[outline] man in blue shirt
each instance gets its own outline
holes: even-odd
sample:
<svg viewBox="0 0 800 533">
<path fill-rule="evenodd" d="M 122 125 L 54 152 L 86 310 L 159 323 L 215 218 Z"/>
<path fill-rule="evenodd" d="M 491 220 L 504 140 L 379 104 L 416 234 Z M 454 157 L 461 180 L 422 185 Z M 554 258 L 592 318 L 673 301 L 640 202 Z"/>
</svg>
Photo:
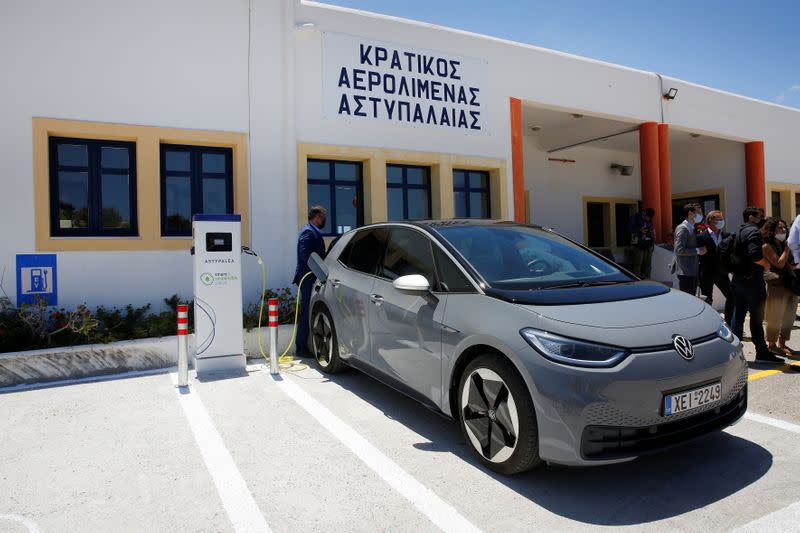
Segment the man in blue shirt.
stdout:
<svg viewBox="0 0 800 533">
<path fill-rule="evenodd" d="M 326 223 L 326 209 L 321 206 L 312 206 L 308 214 L 308 223 L 301 231 L 298 239 L 297 250 L 297 265 L 293 283 L 299 284 L 304 275 L 310 271 L 307 262 L 312 253 L 316 252 L 323 259 L 325 255 L 325 245 L 321 231 Z M 317 278 L 312 274 L 305 278 L 298 288 L 301 292 L 300 299 L 300 309 L 297 328 L 296 348 L 295 352 L 297 356 L 306 357 L 311 356 L 308 343 L 309 331 L 309 302 L 314 282 Z"/>
</svg>

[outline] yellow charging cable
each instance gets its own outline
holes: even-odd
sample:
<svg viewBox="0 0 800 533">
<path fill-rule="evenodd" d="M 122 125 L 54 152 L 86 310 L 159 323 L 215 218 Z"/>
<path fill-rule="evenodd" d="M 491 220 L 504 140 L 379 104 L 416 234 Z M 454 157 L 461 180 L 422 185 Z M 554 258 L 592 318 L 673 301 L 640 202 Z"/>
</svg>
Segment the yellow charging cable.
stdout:
<svg viewBox="0 0 800 533">
<path fill-rule="evenodd" d="M 281 369 L 295 372 L 307 369 L 308 365 L 300 362 L 292 356 L 287 355 L 295 341 L 297 329 L 297 325 L 299 313 L 301 288 L 304 280 L 311 272 L 307 272 L 301 279 L 299 283 L 296 297 L 294 322 L 291 339 L 285 350 L 278 358 L 278 363 Z M 266 269 L 263 260 L 253 251 L 258 261 L 262 275 L 262 292 L 259 311 L 257 333 L 259 350 L 266 364 L 270 364 L 270 359 L 269 355 L 265 353 L 262 341 L 261 326 L 266 293 Z"/>
</svg>

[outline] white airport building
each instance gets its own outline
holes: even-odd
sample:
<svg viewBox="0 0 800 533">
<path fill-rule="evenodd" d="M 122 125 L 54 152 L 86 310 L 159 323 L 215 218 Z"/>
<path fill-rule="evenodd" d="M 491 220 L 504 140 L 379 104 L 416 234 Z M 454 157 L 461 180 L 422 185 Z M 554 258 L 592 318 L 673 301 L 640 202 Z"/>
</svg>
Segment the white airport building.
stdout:
<svg viewBox="0 0 800 533">
<path fill-rule="evenodd" d="M 191 215 L 240 213 L 243 221 L 243 241 L 266 258 L 269 287 L 288 287 L 294 273 L 296 237 L 311 203 L 329 207 L 327 234 L 332 235 L 365 223 L 406 218 L 490 217 L 543 224 L 592 247 L 607 248 L 624 260 L 628 218 L 638 205 L 655 208 L 658 241 L 668 241 L 677 210 L 689 200 L 726 211 L 729 226 L 738 227 L 743 207 L 753 203 L 787 219 L 800 213 L 800 171 L 797 164 L 799 110 L 719 91 L 674 78 L 445 27 L 299 0 L 177 0 L 34 2 L 10 0 L 0 6 L 0 267 L 3 291 L 12 299 L 54 289 L 60 306 L 156 304 L 174 292 L 188 299 L 192 293 Z M 245 303 L 257 298 L 261 283 L 256 262 L 244 258 Z M 666 250 L 656 254 L 653 277 L 666 279 Z"/>
</svg>

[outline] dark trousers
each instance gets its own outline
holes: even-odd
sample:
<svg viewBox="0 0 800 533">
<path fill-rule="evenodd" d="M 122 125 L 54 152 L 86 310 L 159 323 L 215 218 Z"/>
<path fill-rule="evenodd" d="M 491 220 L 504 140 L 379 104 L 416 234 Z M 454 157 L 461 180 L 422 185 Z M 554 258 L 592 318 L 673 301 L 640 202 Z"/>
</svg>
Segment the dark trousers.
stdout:
<svg viewBox="0 0 800 533">
<path fill-rule="evenodd" d="M 707 304 L 712 305 L 713 301 L 713 290 L 715 285 L 718 288 L 725 298 L 724 315 L 726 324 L 730 325 L 732 320 L 734 304 L 734 299 L 731 292 L 731 287 L 730 280 L 727 274 L 723 273 L 717 273 L 716 275 L 704 276 L 699 279 L 699 285 L 701 292 L 706 298 Z"/>
<path fill-rule="evenodd" d="M 690 294 L 696 296 L 698 280 L 697 276 L 686 276 L 678 275 L 679 286 L 679 290 Z"/>
<path fill-rule="evenodd" d="M 649 279 L 651 275 L 652 264 L 653 248 L 640 248 L 635 246 L 632 247 L 631 260 L 632 258 L 631 270 L 634 274 L 644 279 Z"/>
<path fill-rule="evenodd" d="M 734 276 L 731 284 L 731 288 L 734 300 L 734 307 L 731 327 L 733 331 L 739 338 L 743 338 L 743 332 L 745 316 L 750 313 L 750 335 L 756 349 L 757 357 L 768 352 L 763 326 L 764 314 L 764 306 L 766 299 L 766 288 L 762 276 L 746 277 Z"/>
<path fill-rule="evenodd" d="M 300 296 L 300 308 L 298 318 L 296 342 L 295 352 L 299 354 L 306 354 L 310 352 L 309 341 L 309 303 L 315 279 L 313 275 L 307 276 L 298 289 L 301 291 Z"/>
</svg>

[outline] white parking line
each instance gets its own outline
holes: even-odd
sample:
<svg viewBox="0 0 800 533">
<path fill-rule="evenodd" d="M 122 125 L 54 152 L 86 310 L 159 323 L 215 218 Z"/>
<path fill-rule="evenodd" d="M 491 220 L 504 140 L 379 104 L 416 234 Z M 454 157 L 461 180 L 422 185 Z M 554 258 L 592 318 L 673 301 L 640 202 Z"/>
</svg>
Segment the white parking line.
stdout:
<svg viewBox="0 0 800 533">
<path fill-rule="evenodd" d="M 19 523 L 23 525 L 27 528 L 30 533 L 39 533 L 40 529 L 38 527 L 34 522 L 27 518 L 23 516 L 14 514 L 0 514 L 0 520 L 5 520 Z"/>
<path fill-rule="evenodd" d="M 764 516 L 749 523 L 734 529 L 733 532 L 740 533 L 763 532 L 775 533 L 780 532 L 794 532 L 798 531 L 798 522 L 800 522 L 800 502 L 797 502 L 785 508 Z"/>
<path fill-rule="evenodd" d="M 782 429 L 793 433 L 800 434 L 800 426 L 792 423 L 758 414 L 749 412 L 745 412 L 744 418 L 750 420 Z"/>
<path fill-rule="evenodd" d="M 457 510 L 411 476 L 339 418 L 295 383 L 285 374 L 274 377 L 265 371 L 267 378 L 274 381 L 280 389 L 298 404 L 388 484 L 408 500 L 440 529 L 447 532 L 480 532 L 478 528 L 461 515 Z"/>
<path fill-rule="evenodd" d="M 176 388 L 176 392 L 206 466 L 211 475 L 230 521 L 237 532 L 271 532 L 250 491 L 202 402 L 193 387 Z M 177 387 L 177 373 L 173 372 L 170 376 Z"/>
</svg>

